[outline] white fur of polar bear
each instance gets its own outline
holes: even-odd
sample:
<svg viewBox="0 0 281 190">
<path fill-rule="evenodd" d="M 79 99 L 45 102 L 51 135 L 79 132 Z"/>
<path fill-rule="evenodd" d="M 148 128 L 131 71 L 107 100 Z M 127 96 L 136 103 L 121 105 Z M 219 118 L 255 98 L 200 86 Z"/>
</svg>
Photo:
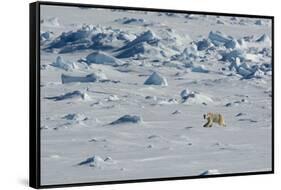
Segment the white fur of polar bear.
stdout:
<svg viewBox="0 0 281 190">
<path fill-rule="evenodd" d="M 225 120 L 224 122 L 224 118 L 221 114 L 217 113 L 213 113 L 209 112 L 209 113 L 203 115 L 204 119 L 207 119 L 207 123 L 204 124 L 203 127 L 212 127 L 212 124 L 215 123 L 216 123 L 221 126 L 226 127 Z"/>
</svg>

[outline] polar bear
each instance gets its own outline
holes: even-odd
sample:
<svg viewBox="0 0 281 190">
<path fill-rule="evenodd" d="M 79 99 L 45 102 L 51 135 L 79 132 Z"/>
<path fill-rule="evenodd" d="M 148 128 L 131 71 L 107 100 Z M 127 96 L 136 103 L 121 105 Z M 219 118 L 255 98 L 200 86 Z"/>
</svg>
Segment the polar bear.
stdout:
<svg viewBox="0 0 281 190">
<path fill-rule="evenodd" d="M 207 119 L 207 123 L 204 124 L 203 127 L 212 127 L 212 124 L 215 123 L 219 124 L 221 126 L 226 127 L 225 120 L 224 122 L 224 118 L 221 114 L 217 113 L 213 113 L 209 112 L 209 113 L 203 115 L 204 119 Z"/>
</svg>

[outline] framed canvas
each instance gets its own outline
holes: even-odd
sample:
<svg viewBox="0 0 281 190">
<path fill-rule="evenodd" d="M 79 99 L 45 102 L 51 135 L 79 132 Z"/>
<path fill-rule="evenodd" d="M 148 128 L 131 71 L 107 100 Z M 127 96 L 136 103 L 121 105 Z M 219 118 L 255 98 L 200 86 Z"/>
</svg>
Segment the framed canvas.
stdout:
<svg viewBox="0 0 281 190">
<path fill-rule="evenodd" d="M 274 173 L 274 17 L 268 16 L 174 10 L 47 2 L 30 3 L 30 186 L 36 188 L 58 187 L 167 180 L 261 174 Z"/>
</svg>

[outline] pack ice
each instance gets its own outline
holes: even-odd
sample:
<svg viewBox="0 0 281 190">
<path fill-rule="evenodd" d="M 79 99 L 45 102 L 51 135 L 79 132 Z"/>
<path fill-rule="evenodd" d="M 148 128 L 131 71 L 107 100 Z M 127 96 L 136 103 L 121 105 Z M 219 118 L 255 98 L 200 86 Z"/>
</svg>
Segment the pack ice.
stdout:
<svg viewBox="0 0 281 190">
<path fill-rule="evenodd" d="M 41 185 L 111 181 L 188 176 L 205 176 L 223 174 L 265 171 L 271 171 L 272 93 L 272 62 L 271 19 L 192 14 L 103 9 L 99 8 L 89 9 L 75 7 L 41 6 L 40 59 L 40 70 L 41 132 Z M 224 117 L 227 127 L 221 127 L 215 123 L 209 129 L 202 126 L 208 121 L 202 116 L 208 112 L 219 113 Z"/>
</svg>

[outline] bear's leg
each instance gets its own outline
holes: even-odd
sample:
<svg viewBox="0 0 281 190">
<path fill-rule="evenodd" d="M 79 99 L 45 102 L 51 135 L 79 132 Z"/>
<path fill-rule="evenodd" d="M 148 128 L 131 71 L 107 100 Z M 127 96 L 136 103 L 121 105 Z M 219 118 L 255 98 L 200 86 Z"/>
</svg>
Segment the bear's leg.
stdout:
<svg viewBox="0 0 281 190">
<path fill-rule="evenodd" d="M 211 122 L 207 121 L 208 122 L 204 124 L 203 127 L 209 127 L 209 123 Z"/>
<path fill-rule="evenodd" d="M 212 127 L 212 123 L 213 123 L 209 118 L 206 124 L 205 123 L 203 127 Z"/>
</svg>

